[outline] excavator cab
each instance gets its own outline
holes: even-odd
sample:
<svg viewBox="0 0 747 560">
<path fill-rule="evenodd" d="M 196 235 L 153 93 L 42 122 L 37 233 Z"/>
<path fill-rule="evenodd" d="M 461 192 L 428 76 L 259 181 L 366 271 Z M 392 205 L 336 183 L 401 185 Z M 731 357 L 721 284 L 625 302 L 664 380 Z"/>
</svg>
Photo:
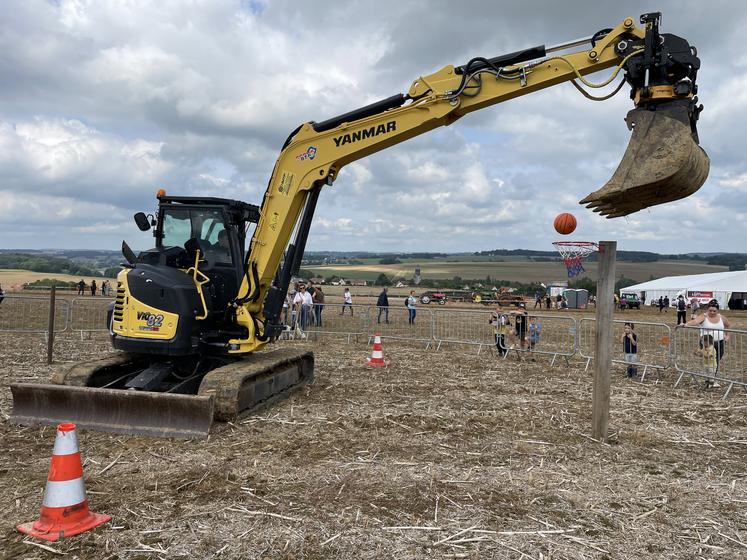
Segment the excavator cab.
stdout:
<svg viewBox="0 0 747 560">
<path fill-rule="evenodd" d="M 133 262 L 131 251 L 123 250 L 129 265 L 119 274 L 117 299 L 114 306 L 110 329 L 114 348 L 133 353 L 178 356 L 225 354 L 229 350 L 228 339 L 245 334 L 242 328 L 236 325 L 230 304 L 236 297 L 243 278 L 246 225 L 258 221 L 259 211 L 255 205 L 228 199 L 192 197 L 159 196 L 159 206 L 154 229 L 155 247 L 140 253 Z M 147 222 L 139 214 L 135 219 L 141 230 Z"/>
</svg>

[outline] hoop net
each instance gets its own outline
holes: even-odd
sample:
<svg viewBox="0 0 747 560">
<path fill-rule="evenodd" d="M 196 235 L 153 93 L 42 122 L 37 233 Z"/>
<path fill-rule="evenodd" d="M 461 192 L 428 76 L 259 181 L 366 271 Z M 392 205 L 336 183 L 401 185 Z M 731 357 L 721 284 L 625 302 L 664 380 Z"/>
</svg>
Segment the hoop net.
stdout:
<svg viewBox="0 0 747 560">
<path fill-rule="evenodd" d="M 598 244 L 594 242 L 574 241 L 560 241 L 552 243 L 560 254 L 568 272 L 568 277 L 574 277 L 586 271 L 582 264 L 582 260 L 590 254 L 598 250 Z"/>
</svg>

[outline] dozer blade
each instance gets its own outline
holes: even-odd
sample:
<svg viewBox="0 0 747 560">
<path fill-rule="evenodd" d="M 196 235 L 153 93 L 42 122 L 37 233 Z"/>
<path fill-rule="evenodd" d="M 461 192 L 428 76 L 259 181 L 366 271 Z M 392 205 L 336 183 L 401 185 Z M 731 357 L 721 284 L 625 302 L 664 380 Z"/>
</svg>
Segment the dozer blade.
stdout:
<svg viewBox="0 0 747 560">
<path fill-rule="evenodd" d="M 600 189 L 589 195 L 579 202 L 609 218 L 624 216 L 648 207 L 684 198 L 697 191 L 704 183 L 708 175 L 710 163 L 707 155 L 697 142 L 697 137 L 690 124 L 687 106 L 673 102 L 660 105 L 655 110 L 640 108 L 631 110 L 626 117 L 627 126 L 633 130 L 629 144 L 621 162 L 611 179 Z"/>
<path fill-rule="evenodd" d="M 72 422 L 83 428 L 116 433 L 185 439 L 206 437 L 212 424 L 214 404 L 212 396 L 202 396 L 56 385 L 26 384 L 11 384 L 14 407 L 9 421 L 23 425 L 54 424 L 61 422 Z"/>
</svg>

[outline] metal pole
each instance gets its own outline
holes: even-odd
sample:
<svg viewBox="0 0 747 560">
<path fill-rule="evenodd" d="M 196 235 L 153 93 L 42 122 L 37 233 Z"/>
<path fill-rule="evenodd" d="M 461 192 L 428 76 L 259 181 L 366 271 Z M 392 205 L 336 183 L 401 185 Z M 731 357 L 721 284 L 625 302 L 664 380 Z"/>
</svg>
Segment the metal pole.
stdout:
<svg viewBox="0 0 747 560">
<path fill-rule="evenodd" d="M 614 294 L 616 247 L 616 241 L 600 241 L 599 246 L 599 278 L 597 286 L 595 360 L 593 395 L 592 426 L 592 437 L 597 440 L 606 442 L 608 437 L 609 408 L 610 396 L 610 373 L 612 361 Z"/>
<path fill-rule="evenodd" d="M 47 365 L 52 364 L 53 360 L 54 329 L 55 322 L 56 292 L 56 286 L 52 285 L 50 293 L 50 301 L 49 306 L 47 346 Z"/>
</svg>

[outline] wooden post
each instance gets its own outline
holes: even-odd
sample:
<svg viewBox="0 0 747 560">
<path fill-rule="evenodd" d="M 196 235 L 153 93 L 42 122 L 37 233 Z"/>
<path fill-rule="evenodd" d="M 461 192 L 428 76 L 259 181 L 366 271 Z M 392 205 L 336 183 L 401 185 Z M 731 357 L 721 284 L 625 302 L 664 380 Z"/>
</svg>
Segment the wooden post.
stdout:
<svg viewBox="0 0 747 560">
<path fill-rule="evenodd" d="M 608 437 L 609 408 L 610 398 L 610 374 L 612 359 L 614 297 L 616 246 L 616 241 L 600 241 L 599 246 L 599 279 L 597 285 L 595 363 L 593 393 L 592 428 L 592 437 L 597 440 L 606 442 Z"/>
<path fill-rule="evenodd" d="M 53 360 L 54 329 L 55 323 L 56 292 L 56 286 L 52 285 L 50 293 L 48 324 L 47 349 L 47 365 L 52 364 Z"/>
</svg>

